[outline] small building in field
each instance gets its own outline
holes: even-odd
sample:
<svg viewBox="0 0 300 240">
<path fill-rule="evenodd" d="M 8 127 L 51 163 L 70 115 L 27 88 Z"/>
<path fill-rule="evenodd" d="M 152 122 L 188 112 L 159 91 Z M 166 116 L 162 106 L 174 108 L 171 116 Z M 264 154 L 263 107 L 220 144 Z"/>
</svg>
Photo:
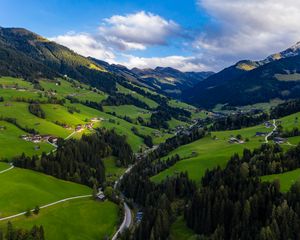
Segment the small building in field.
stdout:
<svg viewBox="0 0 300 240">
<path fill-rule="evenodd" d="M 276 137 L 273 139 L 275 143 L 279 144 L 283 144 L 287 142 L 288 140 L 289 139 L 278 137 Z"/>
<path fill-rule="evenodd" d="M 98 190 L 97 197 L 99 200 L 104 201 L 106 198 L 105 194 L 103 193 L 102 188 L 99 188 Z"/>
</svg>

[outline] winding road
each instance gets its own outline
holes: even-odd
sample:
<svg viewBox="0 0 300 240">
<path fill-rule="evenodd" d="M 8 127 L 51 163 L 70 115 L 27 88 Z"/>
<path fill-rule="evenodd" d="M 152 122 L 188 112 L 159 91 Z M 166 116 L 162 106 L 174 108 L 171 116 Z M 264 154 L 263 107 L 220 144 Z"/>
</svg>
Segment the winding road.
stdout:
<svg viewBox="0 0 300 240">
<path fill-rule="evenodd" d="M 265 136 L 265 143 L 268 143 L 269 142 L 268 139 L 277 129 L 276 121 L 277 120 L 273 119 L 273 123 L 274 129 L 269 133 Z"/>
<path fill-rule="evenodd" d="M 132 222 L 132 214 L 130 209 L 126 202 L 124 200 L 124 205 L 123 203 L 124 209 L 124 218 L 122 223 L 118 229 L 117 231 L 112 238 L 112 240 L 116 240 L 119 234 L 120 233 L 121 233 L 126 229 L 130 227 Z M 124 175 L 129 173 L 133 167 L 135 165 L 133 165 L 128 168 L 127 169 L 124 173 L 124 174 L 120 176 L 118 180 L 116 180 L 114 185 L 114 189 L 117 189 L 118 185 L 118 184 L 122 179 Z"/>
<path fill-rule="evenodd" d="M 40 209 L 48 208 L 48 207 L 59 204 L 60 203 L 76 199 L 92 197 L 92 195 L 80 195 L 82 196 L 78 196 L 67 198 L 54 202 L 41 206 Z M 3 221 L 18 217 L 24 215 L 25 215 L 26 212 L 27 211 L 23 212 L 17 214 L 2 218 L 0 218 L 0 222 Z M 31 211 L 31 212 L 35 210 L 33 209 L 29 211 Z"/>
</svg>

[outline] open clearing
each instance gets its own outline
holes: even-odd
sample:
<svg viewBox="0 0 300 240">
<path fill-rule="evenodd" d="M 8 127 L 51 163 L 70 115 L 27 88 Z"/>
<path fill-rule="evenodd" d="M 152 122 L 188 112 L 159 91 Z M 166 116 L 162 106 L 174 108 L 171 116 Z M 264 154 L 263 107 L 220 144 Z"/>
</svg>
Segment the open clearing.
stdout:
<svg viewBox="0 0 300 240">
<path fill-rule="evenodd" d="M 74 200 L 50 207 L 46 209 L 42 209 L 38 215 L 27 218 L 24 216 L 18 218 L 11 221 L 15 227 L 30 228 L 34 225 L 42 225 L 44 229 L 46 239 L 50 240 L 81 239 L 90 240 L 103 239 L 107 236 L 111 236 L 114 232 L 116 228 L 118 219 L 118 206 L 108 201 L 102 202 L 96 201 L 89 199 L 80 199 L 78 200 Z M 0 226 L 5 229 L 7 223 L 3 222 Z"/>
<path fill-rule="evenodd" d="M 0 216 L 1 218 L 19 213 L 27 210 L 28 209 L 33 209 L 36 205 L 40 206 L 60 200 L 65 198 L 83 195 L 91 194 L 92 190 L 85 186 L 78 184 L 61 180 L 47 175 L 29 170 L 15 168 L 0 175 L 1 188 L 0 189 L 0 207 L 1 211 Z"/>
</svg>

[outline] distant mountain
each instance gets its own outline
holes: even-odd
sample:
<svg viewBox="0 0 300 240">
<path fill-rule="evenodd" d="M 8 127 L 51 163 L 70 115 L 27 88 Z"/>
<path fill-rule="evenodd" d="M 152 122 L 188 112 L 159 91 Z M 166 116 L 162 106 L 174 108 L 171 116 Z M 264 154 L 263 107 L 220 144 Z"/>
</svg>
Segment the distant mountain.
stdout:
<svg viewBox="0 0 300 240">
<path fill-rule="evenodd" d="M 289 48 L 282 52 L 274 54 L 261 61 L 257 61 L 243 60 L 211 76 L 199 83 L 194 87 L 184 91 L 182 95 L 184 100 L 197 105 L 211 108 L 217 104 L 242 105 L 252 104 L 260 102 L 264 102 L 274 98 L 286 99 L 291 98 L 300 97 L 300 43 L 298 43 L 290 48 Z"/>
<path fill-rule="evenodd" d="M 101 66 L 108 71 L 118 74 L 124 77 L 130 81 L 165 94 L 175 97 L 180 97 L 182 91 L 194 86 L 198 83 L 202 81 L 213 74 L 213 72 L 182 72 L 176 69 L 169 67 L 157 67 L 154 69 L 144 69 L 134 68 L 130 70 L 124 66 L 120 65 L 110 64 L 104 61 L 92 58 L 88 58 Z"/>
<path fill-rule="evenodd" d="M 70 77 L 89 84 L 107 92 L 113 91 L 115 88 L 115 81 L 117 76 L 109 72 L 89 59 L 82 56 L 63 46 L 48 40 L 34 33 L 22 28 L 0 28 L 0 75 L 18 76 L 34 80 L 43 77 L 52 78 L 67 75 Z"/>
</svg>

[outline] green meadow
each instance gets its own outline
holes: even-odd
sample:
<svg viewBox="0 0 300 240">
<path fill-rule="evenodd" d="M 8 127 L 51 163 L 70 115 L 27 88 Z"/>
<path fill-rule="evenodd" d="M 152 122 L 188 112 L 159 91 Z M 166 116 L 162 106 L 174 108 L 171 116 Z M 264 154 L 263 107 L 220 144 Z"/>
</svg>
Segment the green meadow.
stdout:
<svg viewBox="0 0 300 240">
<path fill-rule="evenodd" d="M 142 119 L 146 120 L 150 119 L 151 115 L 151 114 L 148 110 L 134 106 L 135 105 L 123 105 L 119 106 L 104 106 L 103 108 L 105 112 L 110 113 L 114 113 L 118 116 L 125 117 L 125 116 L 129 117 L 133 120 L 135 120 L 139 117 L 144 118 Z"/>
<path fill-rule="evenodd" d="M 226 163 L 234 153 L 242 154 L 244 148 L 253 149 L 260 146 L 265 139 L 262 137 L 255 137 L 255 133 L 261 131 L 271 131 L 271 129 L 267 129 L 262 126 L 255 126 L 257 127 L 246 128 L 241 130 L 212 132 L 211 136 L 207 136 L 204 138 L 186 145 L 184 145 L 170 152 L 164 159 L 177 154 L 184 160 L 181 160 L 174 165 L 162 172 L 151 178 L 155 182 L 159 182 L 167 177 L 178 173 L 187 171 L 191 179 L 198 181 L 201 179 L 207 169 L 211 169 L 217 166 L 225 167 Z M 248 138 L 250 140 L 242 144 L 231 144 L 227 142 L 231 136 L 235 136 L 240 133 L 244 139 Z"/>
<path fill-rule="evenodd" d="M 88 240 L 105 239 L 105 237 L 112 237 L 118 223 L 118 206 L 109 201 L 101 202 L 89 199 L 79 199 L 62 203 L 45 209 L 41 209 L 39 214 L 36 216 L 31 216 L 27 218 L 24 216 L 11 220 L 11 221 L 15 227 L 20 227 L 30 229 L 33 225 L 43 226 L 45 234 L 45 238 L 48 240 L 64 240 L 68 239 L 77 240 Z M 6 221 L 0 224 L 0 225 L 4 230 L 6 226 Z"/>
<path fill-rule="evenodd" d="M 118 92 L 126 94 L 130 94 L 131 95 L 135 98 L 147 104 L 149 107 L 154 109 L 155 108 L 159 105 L 154 101 L 153 100 L 146 97 L 136 92 L 126 88 L 118 84 L 117 86 L 118 90 Z"/>
<path fill-rule="evenodd" d="M 300 180 L 300 169 L 296 169 L 296 170 L 291 171 L 280 174 L 277 174 L 269 175 L 261 177 L 262 181 L 266 181 L 271 182 L 277 179 L 279 180 L 280 184 L 280 190 L 283 192 L 287 192 L 294 183 Z"/>
<path fill-rule="evenodd" d="M 21 134 L 22 135 L 27 133 L 18 128 L 14 125 L 10 123 L 4 121 L 0 121 L 0 159 L 4 159 L 5 158 L 10 159 L 15 156 L 17 155 L 21 155 L 23 152 L 31 156 L 31 155 L 40 154 L 43 152 L 48 152 L 52 150 L 53 148 L 50 144 L 42 142 L 37 144 L 30 142 L 28 142 L 20 138 Z M 38 149 L 35 148 L 38 147 Z"/>
<path fill-rule="evenodd" d="M 15 168 L 11 170 L 1 174 L 0 175 L 1 188 L 0 189 L 0 217 L 8 216 L 25 211 L 29 208 L 31 209 L 38 205 L 39 206 L 54 202 L 66 198 L 82 195 L 91 194 L 92 190 L 86 186 L 62 180 L 40 173 L 29 170 Z"/>
<path fill-rule="evenodd" d="M 16 119 L 18 124 L 22 126 L 24 128 L 28 128 L 35 129 L 41 134 L 50 134 L 56 136 L 63 137 L 63 138 L 69 135 L 72 131 L 64 128 L 49 121 L 46 120 L 48 119 L 43 119 L 39 118 L 32 114 L 28 111 L 28 103 L 20 102 L 12 102 L 8 104 L 2 103 L 0 103 L 0 117 L 14 118 Z"/>
<path fill-rule="evenodd" d="M 173 223 L 172 224 L 170 230 L 170 240 L 195 240 L 197 239 L 194 232 L 186 226 L 186 224 L 183 217 L 181 216 L 179 217 L 177 217 L 176 221 Z"/>
</svg>

